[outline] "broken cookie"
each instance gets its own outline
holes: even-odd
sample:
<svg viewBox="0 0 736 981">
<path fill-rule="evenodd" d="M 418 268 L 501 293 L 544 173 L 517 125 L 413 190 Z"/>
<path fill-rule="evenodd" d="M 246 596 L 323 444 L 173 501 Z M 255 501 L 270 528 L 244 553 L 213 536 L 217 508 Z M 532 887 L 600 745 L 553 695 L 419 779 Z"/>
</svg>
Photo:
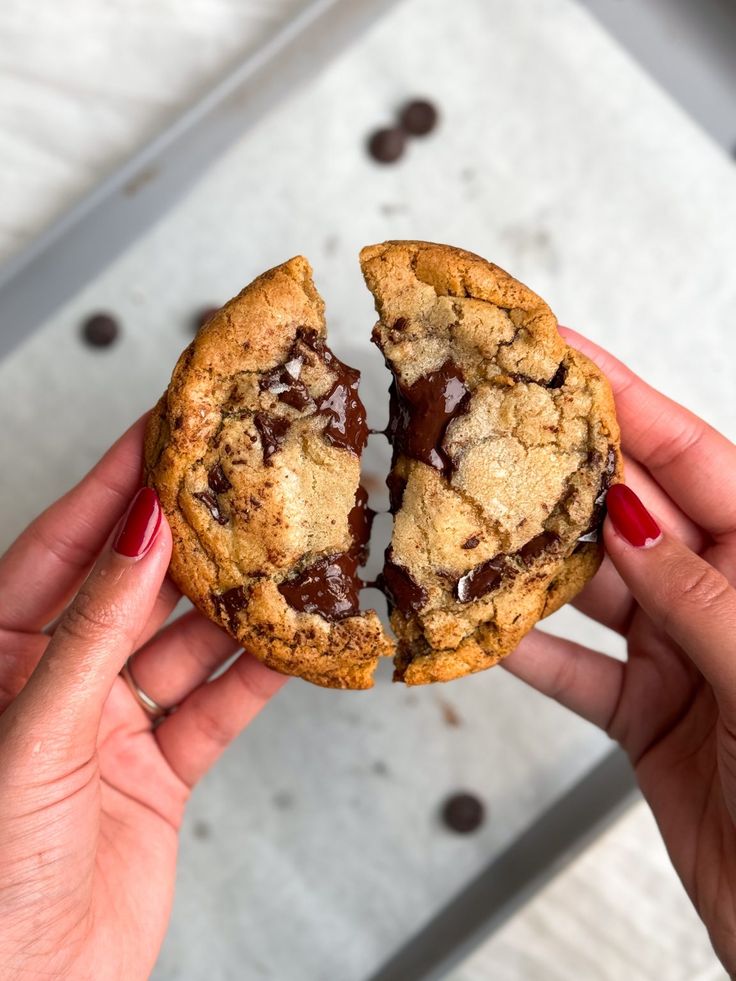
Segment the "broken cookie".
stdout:
<svg viewBox="0 0 736 981">
<path fill-rule="evenodd" d="M 601 555 L 598 537 L 607 487 L 622 476 L 619 437 L 609 385 L 594 365 L 563 342 L 550 309 L 526 287 L 478 256 L 449 247 L 415 242 L 390 242 L 362 250 L 361 265 L 381 317 L 373 333 L 393 374 L 387 435 L 393 446 L 393 464 L 387 480 L 395 526 L 379 584 L 388 597 L 396 645 L 373 612 L 359 608 L 360 568 L 365 559 L 372 515 L 360 483 L 360 457 L 369 433 L 358 391 L 359 373 L 338 360 L 327 347 L 323 306 L 305 259 L 298 257 L 260 276 L 207 322 L 180 358 L 168 389 L 150 417 L 145 446 L 146 479 L 157 491 L 174 535 L 171 575 L 191 601 L 270 667 L 331 688 L 368 688 L 380 656 L 396 653 L 396 679 L 411 684 L 443 681 L 486 668 L 511 651 L 538 620 L 572 598 L 597 569 Z"/>
<path fill-rule="evenodd" d="M 381 318 L 373 335 L 393 374 L 387 434 L 393 446 L 393 463 L 388 482 L 395 527 L 382 576 L 397 639 L 396 678 L 410 684 L 444 681 L 487 668 L 512 651 L 534 624 L 573 597 L 598 568 L 601 556 L 597 539 L 607 487 L 622 476 L 619 434 L 610 387 L 595 365 L 561 339 L 553 313 L 540 298 L 499 268 L 470 253 L 445 246 L 416 242 L 390 242 L 362 250 L 361 265 Z"/>
</svg>

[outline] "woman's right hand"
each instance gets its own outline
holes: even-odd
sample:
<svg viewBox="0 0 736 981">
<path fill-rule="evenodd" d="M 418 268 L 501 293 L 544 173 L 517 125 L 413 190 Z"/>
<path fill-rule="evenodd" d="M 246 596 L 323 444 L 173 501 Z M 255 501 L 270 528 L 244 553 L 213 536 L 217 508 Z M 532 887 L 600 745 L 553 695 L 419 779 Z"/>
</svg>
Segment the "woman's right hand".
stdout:
<svg viewBox="0 0 736 981">
<path fill-rule="evenodd" d="M 736 589 L 736 447 L 699 418 L 650 387 L 609 354 L 571 331 L 563 331 L 569 343 L 593 359 L 612 382 L 622 432 L 627 485 L 610 489 L 604 535 L 607 557 L 600 571 L 575 603 L 581 611 L 628 638 L 628 659 L 624 662 L 535 630 L 503 664 L 511 672 L 605 730 L 628 752 L 641 788 L 654 813 L 671 858 L 725 968 L 736 975 Z"/>
</svg>

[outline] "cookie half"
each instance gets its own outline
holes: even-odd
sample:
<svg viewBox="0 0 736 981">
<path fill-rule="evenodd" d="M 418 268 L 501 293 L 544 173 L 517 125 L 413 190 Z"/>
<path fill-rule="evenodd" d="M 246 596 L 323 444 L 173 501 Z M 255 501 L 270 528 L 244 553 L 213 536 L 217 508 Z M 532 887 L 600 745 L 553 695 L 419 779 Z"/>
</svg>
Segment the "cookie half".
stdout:
<svg viewBox="0 0 736 981">
<path fill-rule="evenodd" d="M 360 612 L 358 567 L 364 559 L 370 528 L 367 495 L 359 488 L 360 458 L 367 436 L 365 412 L 357 391 L 359 373 L 340 362 L 326 346 L 323 304 L 313 284 L 309 264 L 299 256 L 259 277 L 215 314 L 180 357 L 168 389 L 150 416 L 145 445 L 146 479 L 157 491 L 174 536 L 171 575 L 183 592 L 210 618 L 224 627 L 250 652 L 275 669 L 332 688 L 369 688 L 378 658 L 394 650 L 375 612 Z"/>
<path fill-rule="evenodd" d="M 380 317 L 373 335 L 393 374 L 388 435 L 393 445 L 393 464 L 388 481 L 395 526 L 382 577 L 398 642 L 395 678 L 411 685 L 445 681 L 487 668 L 512 651 L 537 621 L 570 600 L 595 573 L 602 558 L 598 539 L 607 486 L 623 477 L 619 435 L 610 385 L 595 365 L 560 338 L 556 318 L 544 301 L 501 269 L 466 251 L 423 242 L 389 242 L 362 250 L 361 265 Z"/>
</svg>

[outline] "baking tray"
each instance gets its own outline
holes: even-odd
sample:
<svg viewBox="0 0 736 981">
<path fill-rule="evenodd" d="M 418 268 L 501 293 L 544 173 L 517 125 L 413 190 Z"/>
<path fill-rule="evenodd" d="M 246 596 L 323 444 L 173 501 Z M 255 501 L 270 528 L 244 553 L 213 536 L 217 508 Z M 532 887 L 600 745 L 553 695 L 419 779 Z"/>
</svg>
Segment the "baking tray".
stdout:
<svg viewBox="0 0 736 981">
<path fill-rule="evenodd" d="M 0 301 L 4 316 L 0 378 L 8 402 L 10 430 L 22 433 L 27 450 L 5 482 L 19 504 L 5 535 L 97 456 L 106 437 L 153 400 L 186 337 L 186 320 L 197 294 L 208 301 L 227 297 L 263 268 L 302 248 L 313 259 L 328 305 L 335 349 L 364 369 L 364 396 L 375 425 L 381 426 L 386 380 L 377 357 L 364 344 L 372 313 L 353 262 L 360 243 L 394 234 L 444 238 L 498 257 L 596 332 L 601 290 L 579 284 L 619 273 L 617 260 L 592 262 L 581 215 L 565 231 L 570 267 L 564 269 L 555 239 L 569 218 L 569 190 L 580 177 L 563 152 L 535 159 L 554 129 L 574 123 L 559 111 L 559 91 L 525 91 L 523 73 L 511 83 L 513 45 L 540 60 L 554 58 L 537 21 L 549 17 L 549 31 L 587 30 L 590 49 L 568 60 L 607 62 L 607 70 L 661 120 L 662 133 L 649 123 L 638 150 L 674 184 L 696 163 L 718 184 L 717 166 L 702 147 L 671 160 L 678 115 L 621 70 L 623 62 L 567 2 L 529 3 L 528 17 L 497 3 L 466 2 L 466 24 L 454 42 L 450 14 L 439 0 L 333 0 L 311 4 L 290 25 L 1 272 Z M 397 691 L 382 672 L 373 693 L 351 697 L 291 684 L 208 778 L 193 800 L 185 831 L 177 908 L 155 977 L 294 977 L 410 979 L 437 977 L 501 922 L 634 797 L 630 768 L 599 733 L 497 670 L 439 691 Z M 384 122 L 409 84 L 439 95 L 442 106 L 466 108 L 485 76 L 476 40 L 486 25 L 493 33 L 498 89 L 514 93 L 515 112 L 492 122 L 501 146 L 516 146 L 513 161 L 477 145 L 474 123 L 457 112 L 445 121 L 450 148 L 437 139 L 411 148 L 411 160 L 380 177 L 359 148 L 370 125 Z M 491 821 L 473 839 L 450 841 L 434 816 L 446 789 L 473 788 L 491 802 Z M 122 315 L 127 336 L 113 358 L 79 350 L 74 328 L 86 310 L 107 304 Z M 595 225 L 621 235 L 619 207 L 603 173 L 592 179 L 586 202 Z M 620 644 L 566 610 L 553 625 L 620 655 Z M 616 174 L 622 166 L 603 122 L 591 138 Z M 719 190 L 711 200 L 693 200 L 701 238 L 717 234 L 703 225 Z M 378 475 L 386 470 L 386 450 L 371 444 L 366 465 Z M 220 924 L 218 953 L 229 948 L 233 960 L 213 961 L 212 924 Z M 624 348 L 629 338 L 616 305 L 605 316 L 621 326 L 616 339 Z M 636 204 L 650 192 L 644 166 L 639 173 Z M 90 428 L 90 409 L 104 403 L 107 419 Z M 632 288 L 652 280 L 644 265 L 632 273 Z M 553 195 L 539 185 L 542 172 L 552 174 Z M 365 35 L 356 58 L 341 52 Z M 672 312 L 664 307 L 651 316 L 669 325 Z M 440 40 L 444 45 L 431 60 L 420 56 Z M 73 458 L 57 449 L 60 443 L 78 447 Z M 678 230 L 691 219 L 688 211 L 677 213 Z M 454 43 L 467 64 L 443 49 Z M 239 927 L 254 934 L 240 943 Z M 379 479 L 371 493 L 381 503 Z M 120 378 L 137 381 L 121 391 Z M 251 862 L 237 852 L 253 848 Z M 672 235 L 663 227 L 656 244 Z"/>
</svg>

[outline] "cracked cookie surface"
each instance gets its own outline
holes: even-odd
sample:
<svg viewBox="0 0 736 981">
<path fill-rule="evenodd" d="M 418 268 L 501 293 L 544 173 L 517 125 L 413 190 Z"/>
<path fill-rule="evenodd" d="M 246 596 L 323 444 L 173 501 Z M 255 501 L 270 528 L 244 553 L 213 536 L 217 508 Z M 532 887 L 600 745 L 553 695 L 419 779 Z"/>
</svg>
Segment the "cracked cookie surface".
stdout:
<svg viewBox="0 0 736 981">
<path fill-rule="evenodd" d="M 357 393 L 358 373 L 342 364 L 326 347 L 323 304 L 313 284 L 309 264 L 299 256 L 261 276 L 215 314 L 181 356 L 167 390 L 150 417 L 145 444 L 146 478 L 158 493 L 175 539 L 170 574 L 182 590 L 207 616 L 227 629 L 244 647 L 274 669 L 331 688 L 368 688 L 379 657 L 393 652 L 393 646 L 374 611 L 359 611 L 357 570 L 365 556 L 370 526 L 365 494 L 359 489 L 360 458 L 367 436 L 364 410 Z"/>
<path fill-rule="evenodd" d="M 487 668 L 512 651 L 535 623 L 571 599 L 597 570 L 602 555 L 597 539 L 606 488 L 623 476 L 619 437 L 610 385 L 594 364 L 564 343 L 550 308 L 528 288 L 478 256 L 451 247 L 418 242 L 389 242 L 362 250 L 361 265 L 381 318 L 373 335 L 394 375 L 388 432 L 395 453 L 388 482 L 394 519 L 393 535 L 382 577 L 398 642 L 395 677 L 411 685 L 444 681 Z"/>
</svg>

